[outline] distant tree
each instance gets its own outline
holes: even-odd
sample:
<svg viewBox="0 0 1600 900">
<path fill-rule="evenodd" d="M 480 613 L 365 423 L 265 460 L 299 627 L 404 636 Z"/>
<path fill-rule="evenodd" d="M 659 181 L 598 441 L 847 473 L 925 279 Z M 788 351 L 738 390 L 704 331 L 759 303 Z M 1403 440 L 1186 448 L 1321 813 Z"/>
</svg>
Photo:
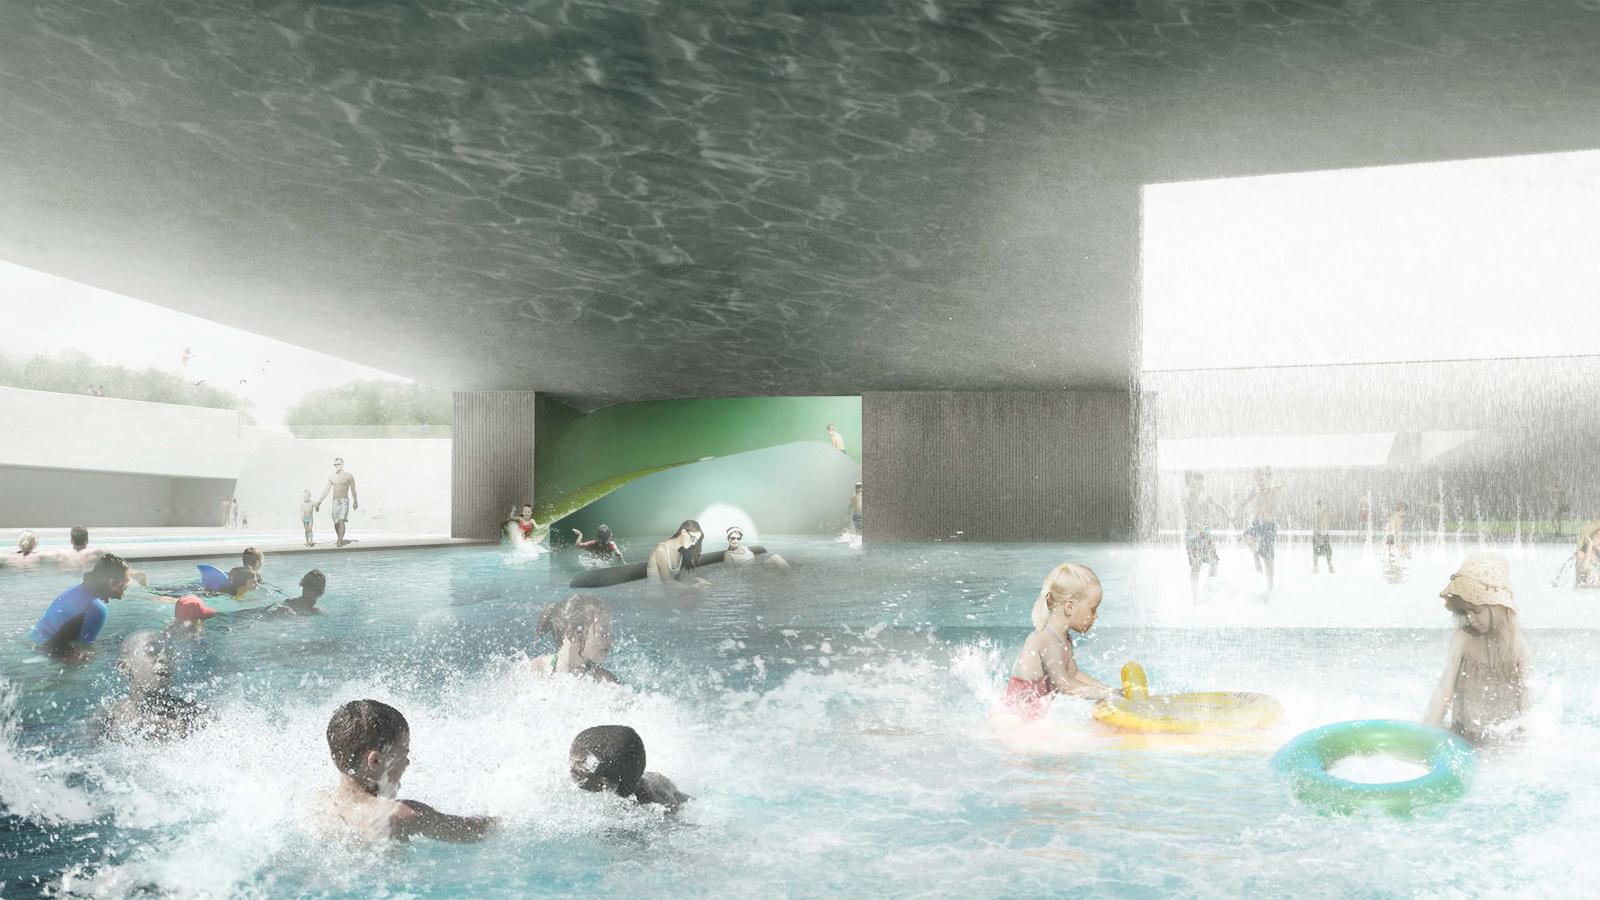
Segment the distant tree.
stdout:
<svg viewBox="0 0 1600 900">
<path fill-rule="evenodd" d="M 356 429 L 376 427 L 450 427 L 453 422 L 453 399 L 449 392 L 413 383 L 371 380 L 358 380 L 340 386 L 309 392 L 285 413 L 285 424 L 297 437 L 326 436 L 325 428 L 351 428 L 354 434 Z"/>
<path fill-rule="evenodd" d="M 0 353 L 0 385 L 31 390 L 84 395 L 93 386 L 103 387 L 105 397 L 237 411 L 243 424 L 256 424 L 251 412 L 254 403 L 229 391 L 208 385 L 191 383 L 186 377 L 152 368 L 134 369 L 100 363 L 80 351 L 69 351 L 51 356 L 23 356 Z"/>
</svg>

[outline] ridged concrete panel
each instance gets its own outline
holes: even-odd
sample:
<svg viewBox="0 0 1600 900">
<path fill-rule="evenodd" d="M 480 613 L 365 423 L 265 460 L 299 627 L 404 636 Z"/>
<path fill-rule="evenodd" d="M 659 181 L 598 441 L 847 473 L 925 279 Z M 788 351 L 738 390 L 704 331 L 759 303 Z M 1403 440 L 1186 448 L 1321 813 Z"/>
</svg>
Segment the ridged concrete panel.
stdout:
<svg viewBox="0 0 1600 900">
<path fill-rule="evenodd" d="M 511 506 L 520 502 L 534 502 L 535 449 L 535 392 L 458 392 L 454 394 L 454 421 L 452 454 L 451 535 L 458 538 L 494 539 Z"/>
<path fill-rule="evenodd" d="M 1062 391 L 1058 392 L 871 392 L 863 395 L 863 472 L 866 540 L 872 541 L 1061 541 L 1129 539 L 1133 532 L 1134 425 L 1129 395 L 1123 392 Z"/>
</svg>

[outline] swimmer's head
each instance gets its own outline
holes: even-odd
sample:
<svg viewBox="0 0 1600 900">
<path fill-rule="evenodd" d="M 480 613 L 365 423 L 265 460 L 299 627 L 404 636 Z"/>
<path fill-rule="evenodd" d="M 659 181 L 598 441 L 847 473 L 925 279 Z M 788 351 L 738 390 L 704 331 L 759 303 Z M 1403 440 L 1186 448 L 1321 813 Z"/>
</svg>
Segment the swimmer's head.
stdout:
<svg viewBox="0 0 1600 900">
<path fill-rule="evenodd" d="M 182 636 L 195 637 L 203 632 L 203 621 L 217 615 L 217 610 L 208 607 L 198 596 L 188 595 L 177 600 L 174 613 L 175 631 Z"/>
<path fill-rule="evenodd" d="M 602 524 L 598 526 L 596 533 L 596 539 L 603 545 L 612 542 L 613 538 L 613 533 L 607 524 Z"/>
<path fill-rule="evenodd" d="M 170 661 L 165 651 L 166 647 L 159 634 L 153 631 L 136 631 L 123 639 L 115 668 L 137 689 L 159 689 L 170 682 L 172 673 Z"/>
<path fill-rule="evenodd" d="M 82 582 L 90 591 L 93 596 L 103 599 L 121 599 L 130 581 L 130 570 L 128 564 L 121 558 L 114 554 L 106 553 L 101 556 L 94 566 L 84 577 Z"/>
<path fill-rule="evenodd" d="M 353 780 L 366 792 L 376 796 L 393 797 L 409 764 L 409 726 L 404 716 L 395 708 L 379 701 L 364 699 L 347 702 L 334 712 L 327 726 L 326 736 L 332 761 L 340 772 Z"/>
<path fill-rule="evenodd" d="M 83 526 L 73 526 L 70 531 L 70 539 L 72 547 L 76 550 L 82 550 L 87 547 L 89 540 L 89 534 L 87 528 Z"/>
<path fill-rule="evenodd" d="M 743 539 L 744 535 L 742 529 L 737 526 L 730 526 L 726 531 L 725 535 L 728 547 L 731 549 L 737 547 Z"/>
<path fill-rule="evenodd" d="M 582 789 L 588 791 L 605 791 L 627 796 L 634 794 L 646 769 L 646 753 L 642 739 L 633 728 L 621 725 L 604 725 L 586 728 L 574 738 L 569 751 L 569 772 L 574 782 Z"/>
<path fill-rule="evenodd" d="M 260 581 L 259 576 L 254 570 L 247 566 L 239 566 L 232 569 L 228 572 L 229 582 L 227 593 L 235 597 L 240 597 L 251 592 L 259 586 Z"/>
<path fill-rule="evenodd" d="M 1102 587 L 1097 575 L 1089 568 L 1080 564 L 1064 563 L 1052 570 L 1043 583 L 1040 596 L 1050 614 L 1054 615 L 1059 610 L 1067 616 L 1067 628 L 1080 633 L 1087 632 L 1092 626 L 1097 617 L 1097 611 L 1102 598 Z"/>
<path fill-rule="evenodd" d="M 612 639 L 613 616 L 602 599 L 594 595 L 581 593 L 571 595 L 541 611 L 536 627 L 535 642 L 546 632 L 551 633 L 559 644 L 571 643 L 586 662 L 601 662 L 609 655 Z"/>
<path fill-rule="evenodd" d="M 521 518 L 532 519 L 533 517 L 533 508 L 531 504 L 524 503 L 520 507 Z"/>
<path fill-rule="evenodd" d="M 243 551 L 241 559 L 243 566 L 255 570 L 260 570 L 264 561 L 264 553 L 256 548 L 252 547 L 248 547 Z"/>
<path fill-rule="evenodd" d="M 702 550 L 704 535 L 702 526 L 696 520 L 684 520 L 672 537 L 684 540 L 688 543 L 682 545 L 682 552 L 688 563 L 694 565 L 698 563 Z"/>
<path fill-rule="evenodd" d="M 304 595 L 311 597 L 319 597 L 325 593 L 326 587 L 326 576 L 318 569 L 314 569 L 307 572 L 302 578 L 299 583 Z"/>
<path fill-rule="evenodd" d="M 17 542 L 18 549 L 23 555 L 31 554 L 36 548 L 38 544 L 38 540 L 36 534 L 30 530 L 24 530 L 19 534 Z"/>
</svg>

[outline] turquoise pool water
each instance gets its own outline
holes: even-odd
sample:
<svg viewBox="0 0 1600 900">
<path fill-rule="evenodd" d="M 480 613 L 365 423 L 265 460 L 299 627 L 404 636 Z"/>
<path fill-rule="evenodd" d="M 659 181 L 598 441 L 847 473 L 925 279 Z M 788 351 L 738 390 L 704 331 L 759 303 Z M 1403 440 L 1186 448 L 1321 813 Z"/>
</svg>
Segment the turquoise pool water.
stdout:
<svg viewBox="0 0 1600 900">
<path fill-rule="evenodd" d="M 219 709 L 215 724 L 178 744 L 89 745 L 80 724 L 102 698 L 122 690 L 109 665 L 117 641 L 134 629 L 165 626 L 172 609 L 131 596 L 114 605 L 97 661 L 65 671 L 27 650 L 22 637 L 49 599 L 76 579 L 48 569 L 0 574 L 0 802 L 0 894 L 479 897 L 625 893 L 640 896 L 1022 896 L 1438 896 L 1585 893 L 1600 875 L 1588 838 L 1600 828 L 1600 685 L 1593 594 L 1549 586 L 1565 547 L 1509 550 L 1536 667 L 1534 736 L 1522 751 L 1480 760 L 1478 780 L 1464 801 L 1417 820 L 1323 818 L 1294 805 L 1266 770 L 1271 748 L 1306 727 L 1353 717 L 1416 717 L 1439 675 L 1450 621 L 1435 595 L 1468 547 L 1424 545 L 1403 568 L 1388 568 L 1361 546 L 1339 545 L 1339 575 L 1311 576 L 1304 545 L 1281 547 L 1278 589 L 1268 596 L 1241 549 L 1225 546 L 1222 577 L 1193 598 L 1178 546 L 914 545 L 853 548 L 828 539 L 762 537 L 797 567 L 794 577 L 709 570 L 710 590 L 684 593 L 633 585 L 603 591 L 619 618 L 613 665 L 626 689 L 528 675 L 521 666 L 540 606 L 564 596 L 578 560 L 477 549 L 311 554 L 268 558 L 267 579 L 286 587 L 314 564 L 330 576 L 322 619 L 278 621 L 223 617 L 181 659 L 176 686 Z M 1086 704 L 1058 701 L 1047 720 L 1024 734 L 996 732 L 988 721 L 1041 579 L 1054 563 L 1070 559 L 1094 566 L 1107 587 L 1100 623 L 1078 650 L 1084 668 L 1109 681 L 1125 659 L 1142 660 L 1156 690 L 1261 690 L 1282 699 L 1289 719 L 1261 745 L 1226 752 L 1122 747 L 1088 726 Z M 327 844 L 306 823 L 305 806 L 335 779 L 322 734 L 331 709 L 357 696 L 388 700 L 409 716 L 414 747 L 402 794 L 452 810 L 502 815 L 505 829 L 481 846 L 413 845 L 383 852 Z M 566 744 L 584 726 L 615 722 L 634 725 L 647 741 L 651 765 L 696 798 L 675 820 L 575 790 L 564 775 Z M 150 564 L 155 582 L 191 580 L 192 563 Z"/>
</svg>

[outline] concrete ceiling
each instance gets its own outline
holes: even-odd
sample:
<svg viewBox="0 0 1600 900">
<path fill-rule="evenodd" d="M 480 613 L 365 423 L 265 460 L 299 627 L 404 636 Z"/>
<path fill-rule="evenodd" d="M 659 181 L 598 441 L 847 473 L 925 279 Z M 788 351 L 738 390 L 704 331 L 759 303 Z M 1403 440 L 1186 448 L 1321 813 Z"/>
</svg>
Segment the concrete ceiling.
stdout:
<svg viewBox="0 0 1600 900">
<path fill-rule="evenodd" d="M 456 389 L 539 389 L 584 406 L 658 397 L 855 393 L 862 390 L 1123 387 L 1137 371 L 1138 189 L 1146 182 L 1600 147 L 1600 0 L 1194 0 L 1035 0 L 510 2 L 506 0 L 245 4 L 224 0 L 130 4 L 0 0 L 0 258 Z"/>
</svg>

